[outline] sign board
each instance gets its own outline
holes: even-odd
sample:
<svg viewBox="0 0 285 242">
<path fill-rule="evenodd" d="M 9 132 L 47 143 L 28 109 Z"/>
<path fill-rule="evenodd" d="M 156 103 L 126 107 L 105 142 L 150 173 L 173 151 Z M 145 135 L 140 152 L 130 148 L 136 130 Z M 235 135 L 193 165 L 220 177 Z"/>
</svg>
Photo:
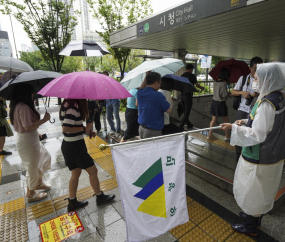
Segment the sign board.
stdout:
<svg viewBox="0 0 285 242">
<path fill-rule="evenodd" d="M 204 112 L 210 112 L 212 101 L 207 101 L 209 102 L 204 102 Z"/>
<path fill-rule="evenodd" d="M 138 37 L 142 37 L 150 34 L 155 33 L 173 28 L 202 19 L 232 10 L 242 7 L 246 6 L 248 0 L 193 0 L 179 6 L 164 12 L 146 20 L 141 22 L 137 24 Z"/>
<path fill-rule="evenodd" d="M 41 237 L 43 242 L 59 242 L 64 240 L 70 237 L 83 231 L 84 231 L 84 228 L 76 212 L 72 210 L 72 212 L 67 213 L 58 217 L 43 223 L 39 225 L 40 229 Z"/>
<path fill-rule="evenodd" d="M 202 57 L 201 60 L 201 68 L 211 68 L 211 64 L 212 56 L 207 56 L 209 57 Z"/>
</svg>

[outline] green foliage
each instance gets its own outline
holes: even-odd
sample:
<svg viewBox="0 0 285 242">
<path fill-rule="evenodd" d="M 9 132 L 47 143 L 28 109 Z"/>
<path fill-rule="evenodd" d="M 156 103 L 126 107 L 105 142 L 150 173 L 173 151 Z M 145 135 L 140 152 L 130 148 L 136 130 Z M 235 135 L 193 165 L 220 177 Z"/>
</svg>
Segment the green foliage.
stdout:
<svg viewBox="0 0 285 242">
<path fill-rule="evenodd" d="M 212 88 L 208 85 L 211 85 L 211 81 L 210 83 L 204 82 L 200 82 L 198 83 L 206 89 L 202 91 L 202 90 L 198 88 L 196 89 L 200 92 L 194 92 L 194 96 L 196 95 L 203 94 L 207 95 L 208 94 L 213 94 L 213 88 Z"/>
<path fill-rule="evenodd" d="M 49 67 L 44 60 L 40 51 L 35 51 L 33 52 L 20 52 L 21 55 L 20 60 L 21 60 L 27 63 L 35 70 L 40 70 L 49 71 L 50 69 Z M 63 64 L 60 72 L 64 74 L 69 73 L 76 71 L 79 71 L 81 68 L 82 58 L 80 57 L 67 57 L 64 62 Z"/>
<path fill-rule="evenodd" d="M 125 112 L 127 105 L 127 98 L 125 99 L 121 99 L 120 102 L 120 111 Z"/>
<path fill-rule="evenodd" d="M 60 72 L 63 65 L 64 57 L 59 55 L 60 51 L 70 42 L 73 30 L 77 23 L 75 16 L 70 15 L 74 0 L 25 0 L 22 4 L 18 4 L 16 0 L 0 0 L 0 11 L 4 14 L 12 14 L 22 25 L 29 38 L 37 45 L 42 55 L 44 61 L 49 70 Z M 74 13 L 78 15 L 78 12 Z"/>
<path fill-rule="evenodd" d="M 111 33 L 140 20 L 151 14 L 153 11 L 151 7 L 151 1 L 149 0 L 87 0 L 93 12 L 93 16 L 98 20 L 103 30 L 102 32 L 96 31 L 103 39 L 106 44 L 110 47 L 110 35 Z M 121 48 L 113 48 L 109 47 L 108 49 L 112 55 L 118 63 L 122 77 L 124 74 L 128 57 L 131 53 L 131 49 Z"/>
<path fill-rule="evenodd" d="M 225 57 L 213 56 L 212 57 L 212 65 L 215 65 L 213 66 L 217 65 L 219 61 L 227 59 Z"/>
</svg>

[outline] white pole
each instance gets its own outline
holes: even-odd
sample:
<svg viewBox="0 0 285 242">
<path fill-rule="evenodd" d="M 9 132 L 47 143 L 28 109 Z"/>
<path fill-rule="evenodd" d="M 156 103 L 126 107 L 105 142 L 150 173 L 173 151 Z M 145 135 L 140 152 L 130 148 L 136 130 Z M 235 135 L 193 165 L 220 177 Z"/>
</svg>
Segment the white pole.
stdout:
<svg viewBox="0 0 285 242">
<path fill-rule="evenodd" d="M 114 144 L 107 145 L 103 145 L 101 146 L 107 147 L 111 147 L 123 145 L 136 143 L 143 142 L 151 140 L 161 139 L 162 138 L 175 136 L 182 135 L 186 135 L 190 133 L 195 133 L 205 131 L 219 129 L 221 128 L 221 126 L 218 126 L 209 128 L 195 130 L 191 131 L 187 131 L 173 134 L 168 135 L 160 136 L 149 138 L 138 140 L 126 142 Z"/>
</svg>

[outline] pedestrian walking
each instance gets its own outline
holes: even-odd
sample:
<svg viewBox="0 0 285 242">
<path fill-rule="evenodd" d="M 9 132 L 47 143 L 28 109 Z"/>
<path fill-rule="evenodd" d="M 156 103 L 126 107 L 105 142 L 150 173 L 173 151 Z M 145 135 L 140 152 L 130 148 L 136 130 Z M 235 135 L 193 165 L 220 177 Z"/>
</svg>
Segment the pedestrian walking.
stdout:
<svg viewBox="0 0 285 242">
<path fill-rule="evenodd" d="M 51 186 L 44 183 L 43 178 L 44 172 L 51 168 L 51 156 L 47 150 L 39 140 L 39 134 L 37 130 L 39 126 L 50 120 L 50 113 L 45 113 L 43 119 L 40 119 L 40 114 L 36 111 L 33 99 L 34 95 L 33 87 L 29 84 L 25 83 L 20 83 L 15 85 L 10 100 L 10 120 L 17 134 L 17 140 L 16 144 L 19 155 L 26 170 L 27 193 L 26 196 L 28 202 L 31 202 L 41 200 L 47 197 L 47 193 L 44 192 L 38 193 L 37 190 L 49 190 Z"/>
<path fill-rule="evenodd" d="M 89 154 L 88 154 L 84 139 L 84 134 L 91 132 L 91 136 L 95 137 L 96 133 L 92 130 L 94 125 L 90 122 L 85 128 L 82 122 L 88 118 L 89 112 L 86 99 L 65 99 L 62 104 L 59 115 L 62 125 L 62 129 L 64 137 L 61 148 L 66 164 L 71 172 L 71 177 L 69 183 L 69 198 L 67 198 L 69 202 L 68 207 L 68 212 L 88 205 L 88 201 L 78 201 L 76 197 L 77 187 L 78 189 L 79 178 L 83 168 L 89 175 L 90 183 L 94 191 L 94 195 L 96 198 L 97 205 L 101 205 L 112 201 L 115 197 L 115 195 L 105 195 L 100 189 L 99 180 L 97 174 L 98 172 L 93 160 Z"/>
<path fill-rule="evenodd" d="M 210 127 L 214 127 L 216 124 L 218 117 L 222 117 L 224 123 L 228 123 L 229 122 L 228 113 L 228 109 L 226 104 L 226 100 L 230 97 L 230 93 L 227 90 L 227 84 L 229 80 L 230 75 L 230 71 L 226 68 L 223 68 L 220 72 L 217 80 L 214 81 L 213 92 L 214 90 L 213 100 L 211 106 L 210 112 L 212 116 L 212 119 L 210 123 Z M 213 135 L 213 130 L 210 130 L 207 139 L 211 140 L 216 138 Z M 228 141 L 230 140 L 230 133 L 227 129 L 225 132 L 225 140 Z"/>
<path fill-rule="evenodd" d="M 179 128 L 184 130 L 184 125 L 187 124 L 187 128 L 191 129 L 192 127 L 193 129 L 193 125 L 189 120 L 189 118 L 193 102 L 193 92 L 186 92 L 186 90 L 182 90 L 181 95 L 181 102 L 184 108 L 184 114 L 180 122 Z M 187 64 L 186 67 L 186 72 L 180 76 L 188 78 L 189 81 L 194 85 L 202 90 L 204 90 L 204 86 L 203 88 L 197 81 L 196 75 L 192 74 L 194 67 L 192 64 Z"/>
<path fill-rule="evenodd" d="M 241 99 L 239 107 L 237 111 L 237 120 L 243 119 L 247 119 L 254 105 L 259 94 L 255 93 L 252 87 L 252 84 L 254 80 L 254 76 L 256 71 L 257 65 L 263 63 L 263 60 L 259 57 L 255 57 L 251 59 L 250 64 L 250 69 L 251 73 L 249 75 L 245 76 L 241 76 L 238 81 L 232 92 L 232 96 L 241 96 Z M 236 154 L 236 161 L 238 162 L 239 159 L 241 154 L 242 147 L 237 145 L 235 146 Z"/>
<path fill-rule="evenodd" d="M 127 125 L 127 129 L 125 130 L 124 135 L 121 140 L 121 142 L 125 142 L 129 140 L 130 141 L 134 139 L 135 137 L 139 135 L 138 129 L 139 131 L 138 114 L 138 109 L 137 96 L 138 88 L 133 88 L 135 89 L 132 89 L 128 92 L 133 96 L 127 98 L 127 107 L 125 113 L 125 117 Z"/>
<path fill-rule="evenodd" d="M 285 64 L 281 63 L 267 63 L 265 64 L 258 64 L 255 79 L 252 85 L 253 90 L 260 95 L 258 99 L 251 111 L 249 118 L 236 121 L 235 124 L 221 124 L 223 130 L 227 130 L 232 129 L 231 140 L 231 145 L 237 145 L 242 146 L 242 154 L 239 159 L 235 173 L 233 190 L 236 201 L 243 211 L 239 214 L 246 221 L 242 224 L 236 224 L 232 225 L 233 229 L 241 233 L 254 235 L 258 235 L 258 229 L 261 225 L 262 215 L 268 212 L 273 208 L 274 202 L 282 176 L 285 156 L 284 148 L 285 136 L 285 100 L 282 92 L 285 86 Z"/>
<path fill-rule="evenodd" d="M 111 131 L 108 132 L 109 135 L 114 135 L 116 138 L 121 139 L 121 122 L 119 113 L 120 107 L 120 100 L 118 99 L 107 99 L 106 101 L 106 105 L 107 119 L 109 124 L 111 128 Z M 109 76 L 109 74 L 107 71 L 103 71 L 103 75 Z M 116 129 L 113 119 L 113 114 L 116 120 Z"/>
</svg>

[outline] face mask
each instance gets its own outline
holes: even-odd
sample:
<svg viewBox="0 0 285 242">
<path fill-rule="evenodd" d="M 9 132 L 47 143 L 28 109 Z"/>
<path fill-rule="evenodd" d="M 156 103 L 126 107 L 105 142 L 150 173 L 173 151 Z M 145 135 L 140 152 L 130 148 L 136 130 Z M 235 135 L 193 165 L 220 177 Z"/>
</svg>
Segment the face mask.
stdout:
<svg viewBox="0 0 285 242">
<path fill-rule="evenodd" d="M 259 87 L 259 86 L 258 82 L 255 82 L 255 80 L 252 84 L 252 88 L 254 91 L 255 92 L 259 93 L 260 92 Z"/>
</svg>

